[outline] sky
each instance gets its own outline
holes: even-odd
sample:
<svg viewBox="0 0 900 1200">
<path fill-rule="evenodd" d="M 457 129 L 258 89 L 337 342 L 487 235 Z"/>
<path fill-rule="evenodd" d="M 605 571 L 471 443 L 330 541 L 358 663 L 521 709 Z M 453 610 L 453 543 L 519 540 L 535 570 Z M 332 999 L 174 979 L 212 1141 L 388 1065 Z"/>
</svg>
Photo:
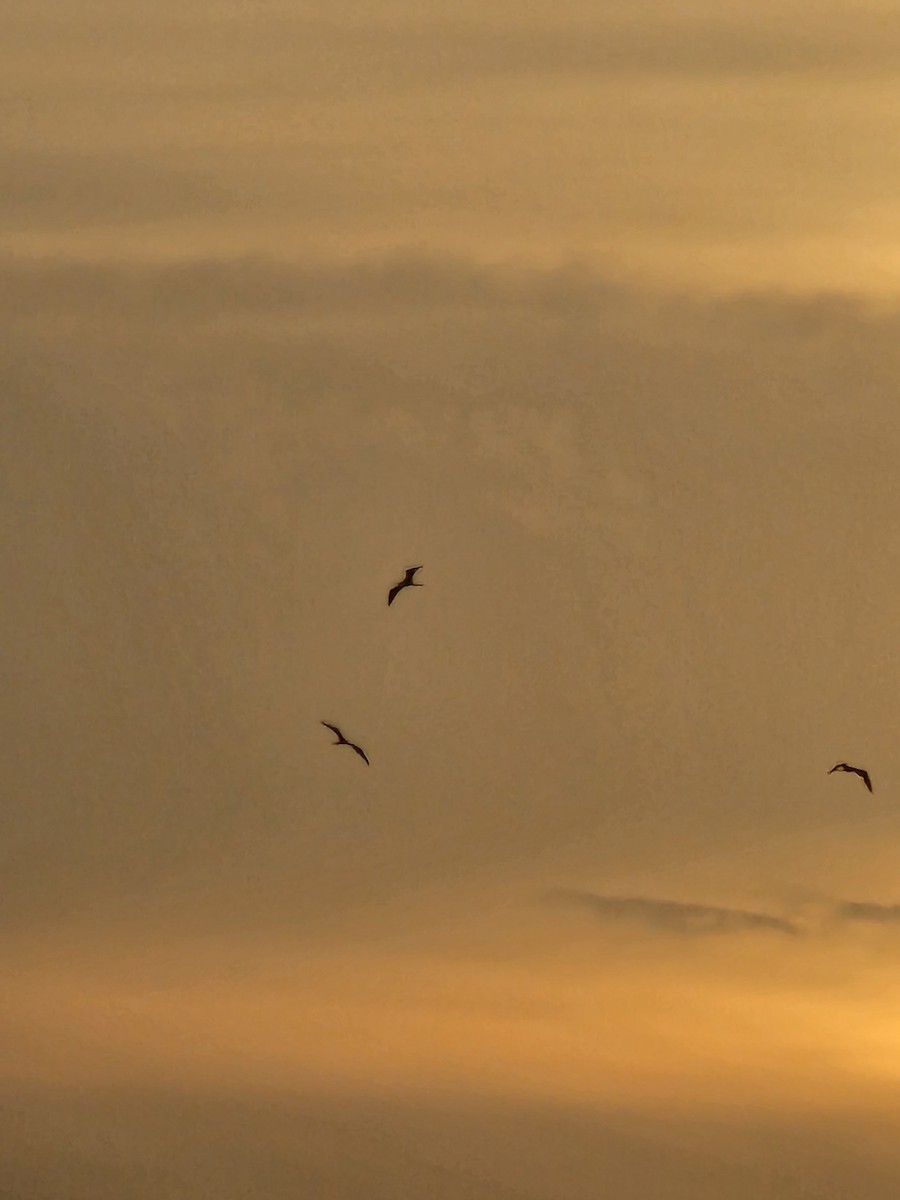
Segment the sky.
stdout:
<svg viewBox="0 0 900 1200">
<path fill-rule="evenodd" d="M 3 803 L 0 807 L 0 1200 L 654 1200 L 895 1200 L 900 1179 L 900 941 L 897 591 L 900 587 L 900 219 L 897 214 L 900 14 L 892 3 L 606 3 L 217 0 L 7 0 L 0 15 L 0 508 Z M 335 747 L 321 721 L 336 722 L 372 761 Z M 409 564 L 425 587 L 385 600 Z M 826 774 L 840 760 L 869 768 L 874 794 L 853 774 Z"/>
</svg>

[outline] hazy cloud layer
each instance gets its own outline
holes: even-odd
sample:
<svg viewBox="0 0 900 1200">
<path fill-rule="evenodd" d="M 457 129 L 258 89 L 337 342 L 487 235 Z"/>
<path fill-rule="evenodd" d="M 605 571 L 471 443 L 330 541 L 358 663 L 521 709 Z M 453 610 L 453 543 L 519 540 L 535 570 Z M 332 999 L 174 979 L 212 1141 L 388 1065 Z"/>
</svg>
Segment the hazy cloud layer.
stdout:
<svg viewBox="0 0 900 1200">
<path fill-rule="evenodd" d="M 830 1200 L 863 1191 L 868 1200 L 894 1200 L 897 1159 L 895 1150 L 872 1139 L 859 1113 L 848 1112 L 835 1119 L 809 1114 L 787 1127 L 779 1115 L 743 1110 L 738 1120 L 719 1114 L 658 1114 L 622 1109 L 564 1108 L 528 1104 L 492 1105 L 477 1097 L 444 1097 L 440 1106 L 370 1097 L 340 1101 L 329 1095 L 202 1093 L 171 1089 L 74 1090 L 57 1093 L 21 1087 L 7 1094 L 16 1121 L 0 1128 L 0 1193 L 32 1200 L 156 1200 L 161 1191 L 238 1200 L 262 1192 L 271 1200 L 296 1200 L 297 1195 L 350 1200 L 596 1200 L 598 1178 L 617 1200 L 646 1200 L 647 1195 L 664 1194 L 672 1200 L 695 1200 L 702 1195 L 752 1200 L 772 1191 L 782 1200 L 803 1200 L 811 1194 Z"/>
<path fill-rule="evenodd" d="M 757 900 L 761 877 L 797 878 L 832 896 L 892 895 L 896 808 L 883 802 L 900 770 L 895 743 L 897 544 L 897 315 L 848 296 L 691 298 L 625 284 L 578 263 L 552 271 L 410 254 L 296 263 L 247 258 L 174 263 L 7 259 L 2 265 L 0 516 L 3 562 L 0 721 L 6 792 L 0 813 L 3 880 L 0 1060 L 10 1154 L 0 1154 L 0 1192 L 115 1198 L 206 1177 L 226 1196 L 260 1177 L 275 1197 L 298 1187 L 355 1200 L 361 1179 L 394 1197 L 491 1188 L 592 1200 L 604 1171 L 639 1200 L 675 1176 L 688 1200 L 710 1185 L 687 1126 L 683 1154 L 648 1153 L 643 1121 L 654 1107 L 695 1113 L 709 1145 L 711 1112 L 779 1105 L 792 1138 L 811 1104 L 892 1113 L 893 960 L 867 937 L 797 938 Z M 532 1097 L 565 1112 L 539 1136 L 518 1107 L 441 1158 L 447 1115 L 434 1117 L 432 1153 L 362 1147 L 351 1171 L 344 1136 L 267 1140 L 273 1105 L 238 1138 L 205 1094 L 196 1120 L 145 1089 L 175 1082 L 222 1095 L 329 1083 L 345 1128 L 353 1097 L 418 1090 L 421 1112 L 436 1095 Z M 779 1195 L 860 1174 L 890 1197 L 896 1159 L 866 1141 L 863 1153 L 843 1144 L 826 1176 L 808 1154 L 799 1176 L 778 1168 Z M 602 878 L 603 920 L 665 936 L 609 937 L 598 956 L 596 928 L 527 902 L 552 882 L 589 893 Z M 772 1180 L 771 1139 L 717 1132 L 716 1152 L 736 1155 L 716 1194 L 757 1196 Z M 129 1083 L 139 1098 L 113 1121 L 106 1101 L 75 1119 L 69 1084 Z M 639 1152 L 598 1134 L 598 1099 L 635 1105 Z M 878 767 L 878 795 L 861 803 L 858 780 L 825 774 L 838 757 Z M 423 587 L 388 610 L 386 590 L 408 562 L 424 562 Z M 333 747 L 319 720 L 334 719 L 367 747 L 372 767 Z M 589 1111 L 577 1170 L 559 1148 L 581 1104 Z M 727 896 L 732 907 L 652 901 L 665 895 Z M 32 1104 L 19 1085 L 40 1078 L 55 1095 Z M 522 1172 L 521 1148 L 545 1147 Z"/>
<path fill-rule="evenodd" d="M 557 262 L 569 253 L 614 254 L 630 270 L 706 286 L 764 280 L 796 287 L 847 282 L 881 294 L 893 287 L 894 83 L 900 28 L 895 10 L 832 4 L 810 16 L 805 6 L 691 5 L 673 16 L 655 6 L 572 6 L 565 10 L 502 5 L 369 7 L 167 4 L 137 16 L 106 4 L 85 12 L 71 2 L 39 8 L 17 4 L 4 10 L 0 54 L 5 138 L 0 153 L 0 211 L 6 231 L 2 246 L 77 253 L 172 254 L 231 250 L 357 250 L 405 246 Z"/>
<path fill-rule="evenodd" d="M 221 97 L 258 93 L 320 96 L 335 101 L 372 91 L 378 96 L 403 87 L 426 89 L 498 76 L 518 80 L 539 75 L 574 75 L 719 76 L 742 75 L 782 77 L 787 73 L 848 76 L 890 73 L 900 47 L 900 22 L 895 11 L 857 11 L 852 21 L 848 9 L 836 5 L 811 24 L 807 11 L 780 6 L 761 19 L 758 9 L 689 6 L 678 16 L 636 6 L 628 11 L 601 5 L 575 13 L 520 10 L 513 16 L 489 3 L 467 14 L 463 9 L 362 12 L 341 15 L 328 5 L 243 14 L 235 7 L 219 13 L 193 5 L 159 5 L 151 20 L 139 26 L 128 14 L 108 12 L 102 30 L 59 12 L 45 18 L 43 51 L 56 68 L 44 85 L 49 90 L 66 85 L 71 92 L 87 84 L 87 72 L 62 54 L 77 45 L 83 61 L 103 63 L 108 81 L 130 83 L 116 51 L 133 50 L 135 40 L 144 34 L 143 59 L 158 64 L 159 75 L 130 81 L 132 94 L 140 87 L 161 100 L 174 91 Z M 26 51 L 13 79 L 21 80 L 34 60 L 28 20 L 7 16 L 7 51 Z M 213 52 L 205 58 L 198 54 L 204 40 Z M 179 35 L 178 41 L 166 43 L 166 35 Z M 254 54 L 240 54 L 249 44 Z"/>
<path fill-rule="evenodd" d="M 0 214 L 7 229 L 53 227 L 65 222 L 95 227 L 113 224 L 139 224 L 176 216 L 209 217 L 233 206 L 237 198 L 225 181 L 212 179 L 186 162 L 153 162 L 139 155 L 123 153 L 96 155 L 64 149 L 42 150 L 30 147 L 0 150 L 3 171 L 0 180 Z"/>
<path fill-rule="evenodd" d="M 203 879 L 204 905 L 231 878 L 233 903 L 244 912 L 319 912 L 440 870 L 538 854 L 554 838 L 605 836 L 633 861 L 642 811 L 700 846 L 732 829 L 818 824 L 824 801 L 848 823 L 846 780 L 824 778 L 828 764 L 857 746 L 888 775 L 894 585 L 896 378 L 900 368 L 899 318 L 842 295 L 799 300 L 761 295 L 702 302 L 628 287 L 578 265 L 546 272 L 424 257 L 394 256 L 357 262 L 206 261 L 173 265 L 3 262 L 3 489 L 8 564 L 6 672 L 20 682 L 4 698 L 13 767 L 6 809 L 10 921 L 69 907 L 70 889 L 158 905 L 179 909 Z M 373 770 L 360 778 L 321 741 L 320 718 L 346 723 L 371 752 Z M 406 559 L 426 562 L 425 588 L 385 627 L 380 597 Z M 367 796 L 336 804 L 334 788 L 363 786 Z M 786 785 L 802 798 L 785 808 Z"/>
</svg>

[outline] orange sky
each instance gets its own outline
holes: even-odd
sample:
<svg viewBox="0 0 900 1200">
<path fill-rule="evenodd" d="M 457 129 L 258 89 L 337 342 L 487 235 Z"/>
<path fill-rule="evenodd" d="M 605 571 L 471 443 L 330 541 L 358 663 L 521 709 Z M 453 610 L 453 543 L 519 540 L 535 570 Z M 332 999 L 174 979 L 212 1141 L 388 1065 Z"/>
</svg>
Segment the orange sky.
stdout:
<svg viewBox="0 0 900 1200">
<path fill-rule="evenodd" d="M 897 116 L 900 14 L 888 3 L 584 4 L 259 2 L 8 0 L 0 17 L 0 296 L 2 609 L 3 915 L 0 919 L 0 1194 L 59 1200 L 297 1198 L 323 1200 L 623 1200 L 894 1199 L 900 1176 L 893 1124 L 900 1095 L 897 682 L 898 504 Z M 331 745 L 325 719 L 365 745 L 372 766 Z M 387 589 L 415 562 L 425 586 L 385 605 Z M 876 790 L 826 770 L 839 758 L 869 766 Z"/>
</svg>

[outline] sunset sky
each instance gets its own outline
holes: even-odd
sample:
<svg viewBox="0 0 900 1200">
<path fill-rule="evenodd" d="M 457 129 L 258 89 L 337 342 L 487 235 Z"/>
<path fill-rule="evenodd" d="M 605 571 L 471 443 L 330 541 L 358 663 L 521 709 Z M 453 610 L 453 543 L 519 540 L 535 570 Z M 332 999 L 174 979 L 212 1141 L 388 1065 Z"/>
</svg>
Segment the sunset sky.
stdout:
<svg viewBox="0 0 900 1200">
<path fill-rule="evenodd" d="M 900 1191 L 900 217 L 900 6 L 880 2 L 503 0 L 6 0 L 0 7 L 0 540 L 2 627 L 0 998 L 0 1200 L 895 1200 Z M 372 766 L 331 743 L 325 719 L 365 746 Z M 423 586 L 386 605 L 387 589 L 418 562 Z M 826 774 L 839 759 L 869 767 L 874 794 L 854 774 Z"/>
</svg>

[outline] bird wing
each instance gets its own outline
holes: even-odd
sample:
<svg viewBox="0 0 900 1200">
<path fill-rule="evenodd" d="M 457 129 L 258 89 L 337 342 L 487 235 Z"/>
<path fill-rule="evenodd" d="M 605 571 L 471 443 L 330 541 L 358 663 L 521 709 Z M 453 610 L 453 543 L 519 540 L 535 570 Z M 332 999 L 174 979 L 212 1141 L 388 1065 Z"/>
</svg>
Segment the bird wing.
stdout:
<svg viewBox="0 0 900 1200">
<path fill-rule="evenodd" d="M 339 728 L 327 722 L 323 721 L 322 720 L 321 724 L 331 730 L 334 734 L 340 738 L 344 738 Z"/>
<path fill-rule="evenodd" d="M 370 765 L 369 761 L 367 756 L 360 746 L 353 743 L 348 743 L 355 752 L 369 765 Z"/>
<path fill-rule="evenodd" d="M 407 584 L 403 583 L 399 583 L 390 589 L 388 596 L 388 606 L 390 606 L 397 594 Z"/>
<path fill-rule="evenodd" d="M 838 770 L 844 771 L 850 773 L 855 773 L 861 777 L 867 788 L 871 792 L 873 792 L 870 776 L 865 769 L 853 766 L 846 763 L 842 762 L 835 765 L 827 774 L 830 774 Z"/>
<path fill-rule="evenodd" d="M 422 569 L 422 565 L 407 568 L 405 578 L 406 581 L 411 581 L 418 570 Z"/>
</svg>

